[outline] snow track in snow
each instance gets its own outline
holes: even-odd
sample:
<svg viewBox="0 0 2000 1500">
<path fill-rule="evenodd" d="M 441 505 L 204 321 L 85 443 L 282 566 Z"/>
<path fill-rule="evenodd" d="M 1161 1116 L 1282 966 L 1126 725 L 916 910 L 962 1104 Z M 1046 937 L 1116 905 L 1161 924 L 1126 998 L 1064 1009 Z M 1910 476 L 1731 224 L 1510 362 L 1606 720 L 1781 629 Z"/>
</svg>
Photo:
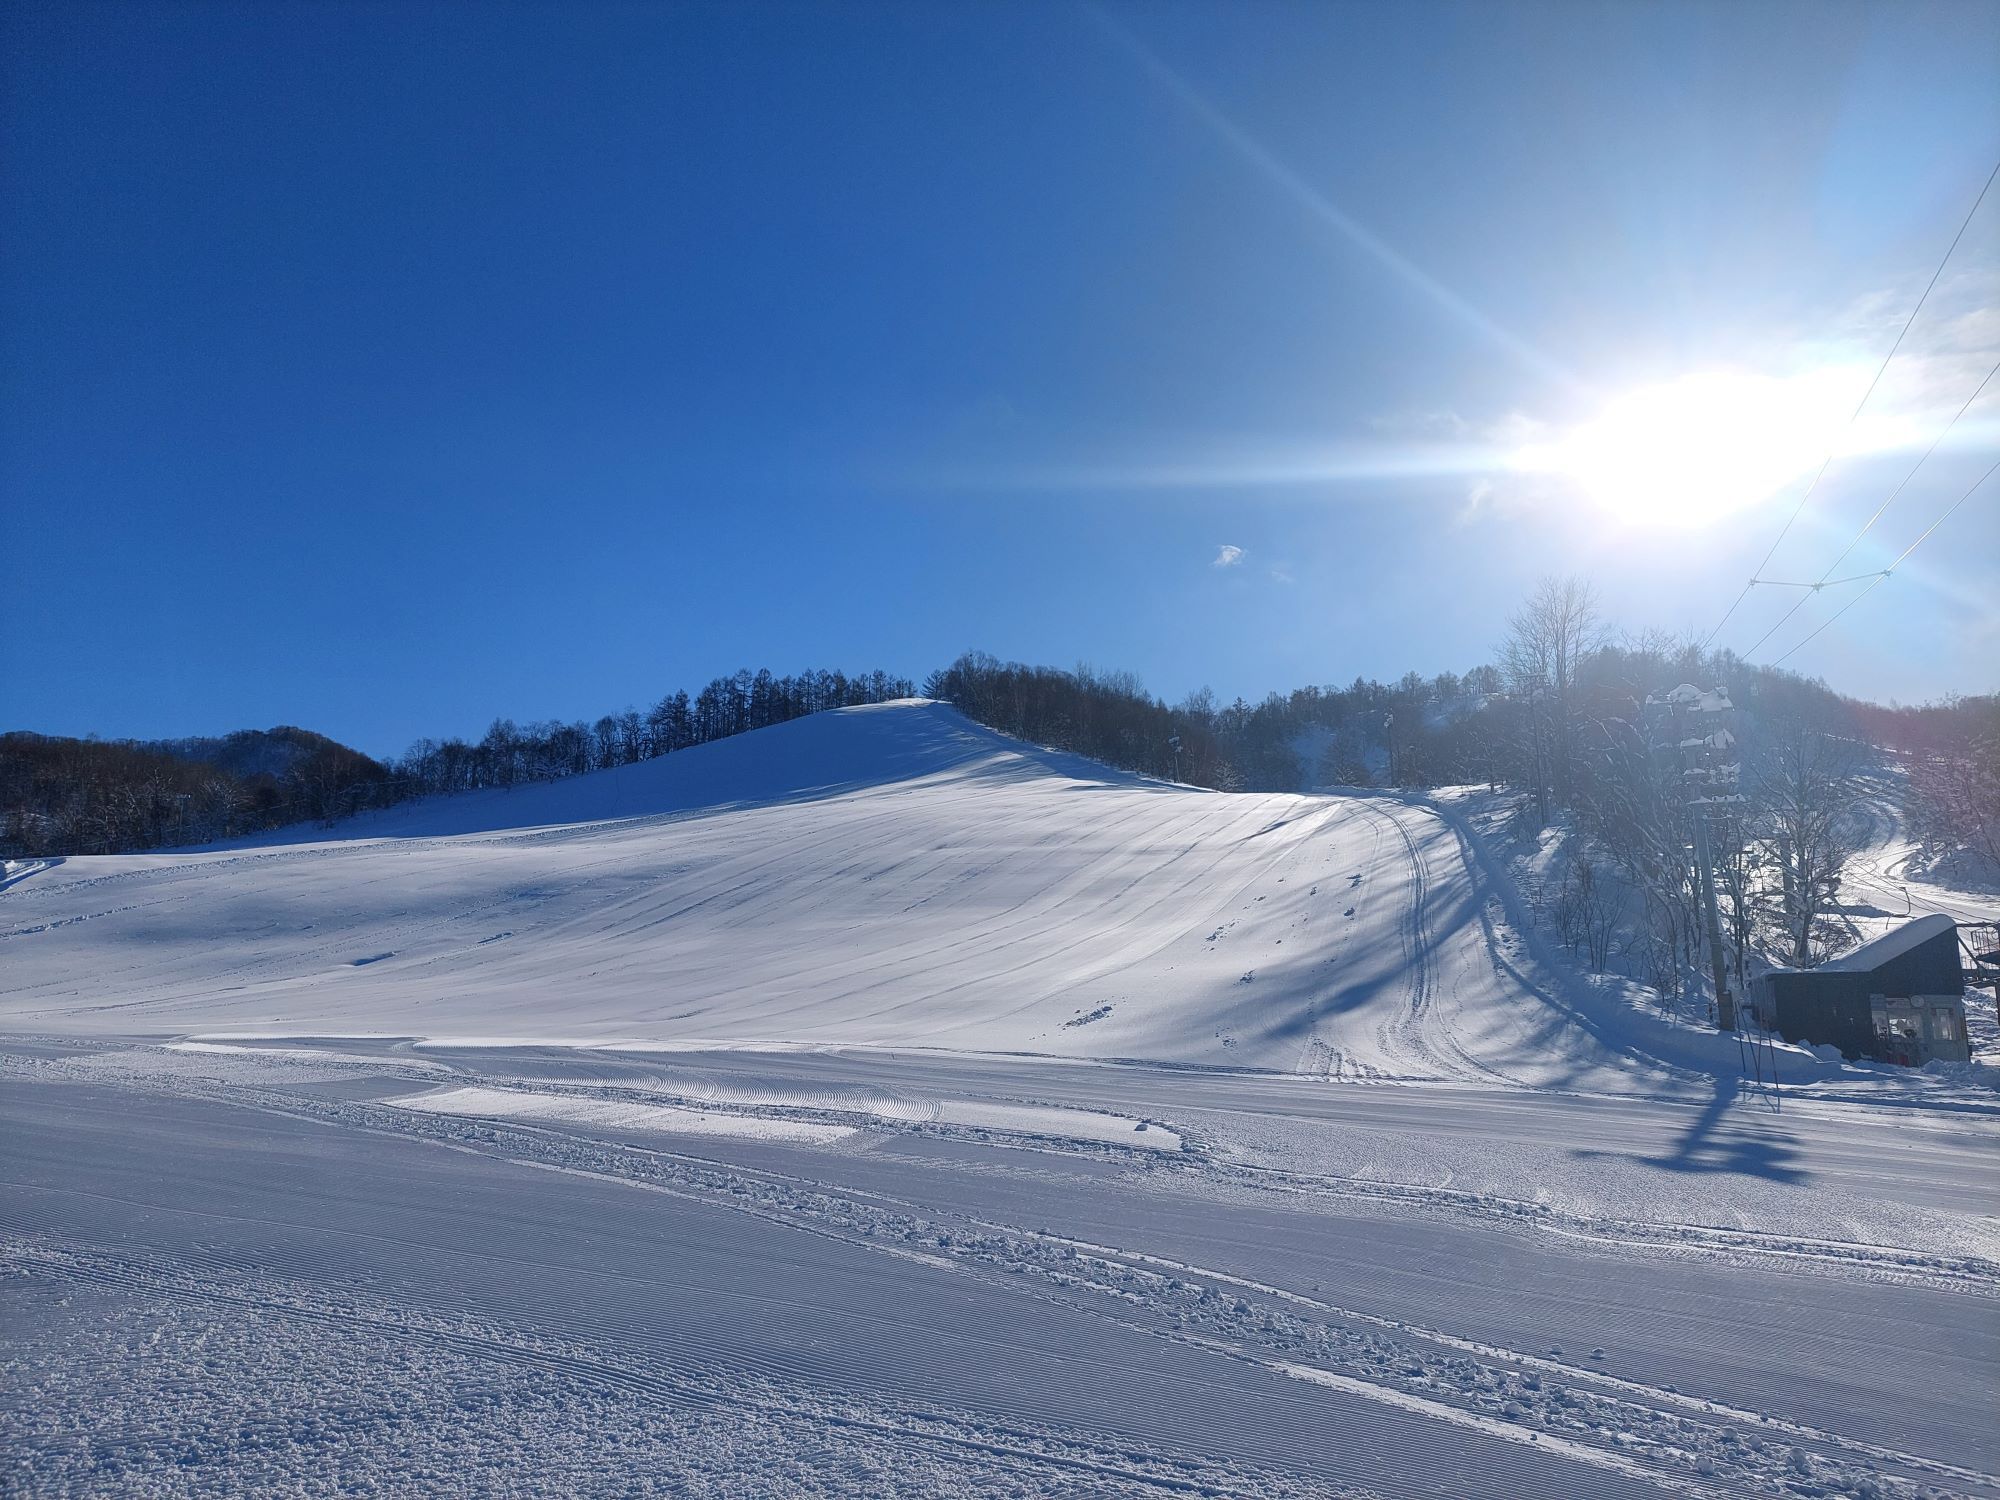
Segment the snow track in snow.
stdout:
<svg viewBox="0 0 2000 1500">
<path fill-rule="evenodd" d="M 0 1405 L 3 1472 L 38 1493 L 295 1491 L 328 1476 L 352 1490 L 615 1493 L 1482 1496 L 2000 1495 L 1990 1418 L 2000 1333 L 2000 1118 L 1989 1100 L 1925 1077 L 1871 1090 L 1851 1079 L 1746 1099 L 1727 1043 L 1647 1017 L 1565 969 L 1539 942 L 1512 886 L 1457 812 L 1389 794 L 1237 797 L 1157 784 L 994 736 L 935 704 L 836 713 L 620 771 L 402 809 L 291 843 L 10 870 L 0 905 L 0 1312 L 16 1399 Z"/>
<path fill-rule="evenodd" d="M 293 1074 L 263 1056 L 99 1050 L 10 1065 L 0 1166 L 9 1185 L 0 1214 L 15 1285 L 100 1287 L 173 1322 L 224 1312 L 246 1340 L 283 1325 L 323 1328 L 373 1361 L 530 1370 L 617 1427 L 676 1422 L 719 1403 L 766 1414 L 785 1434 L 866 1432 L 913 1455 L 952 1449 L 944 1474 L 990 1485 L 981 1453 L 1038 1475 L 1098 1475 L 1108 1492 L 1312 1493 L 1727 1496 L 1815 1485 L 1824 1494 L 1996 1493 L 1977 1374 L 1992 1343 L 1992 1285 L 1927 1281 L 1917 1260 L 1871 1284 L 1830 1259 L 1807 1278 L 1741 1265 L 1729 1273 L 1657 1251 L 1499 1236 L 1473 1219 L 1432 1221 L 1245 1175 L 1221 1162 L 1160 1175 L 1158 1156 L 1024 1153 L 884 1159 L 876 1149 L 722 1138 L 676 1149 L 641 1148 L 605 1118 L 516 1123 L 413 1113 Z M 106 1378 L 132 1419 L 91 1445 L 9 1439 L 35 1473 L 168 1440 L 143 1359 Z M 309 1387 L 263 1403 L 320 1463 L 361 1464 L 370 1434 L 347 1434 L 335 1395 Z M 252 1399 L 214 1362 L 190 1378 L 223 1410 Z M 1440 1270 L 1462 1253 L 1509 1267 L 1491 1288 Z M 1562 1311 L 1563 1327 L 1509 1322 L 1535 1304 Z M 540 1440 L 562 1458 L 575 1432 L 559 1420 Z M 1914 1315 L 1936 1320 L 1904 1343 L 1889 1331 Z M 1723 1286 L 1762 1317 L 1709 1304 Z M 68 1316 L 37 1293 L 31 1324 Z M 1527 1300 L 1512 1309 L 1492 1294 L 1513 1281 Z M 215 1464 L 250 1461 L 219 1436 Z M 1661 1356 L 1698 1327 L 1702 1348 Z M 57 1390 L 52 1364 L 37 1363 L 38 1388 Z M 1849 1410 L 1871 1377 L 1873 1413 Z M 497 1084 L 513 1059 L 487 1055 Z"/>
</svg>

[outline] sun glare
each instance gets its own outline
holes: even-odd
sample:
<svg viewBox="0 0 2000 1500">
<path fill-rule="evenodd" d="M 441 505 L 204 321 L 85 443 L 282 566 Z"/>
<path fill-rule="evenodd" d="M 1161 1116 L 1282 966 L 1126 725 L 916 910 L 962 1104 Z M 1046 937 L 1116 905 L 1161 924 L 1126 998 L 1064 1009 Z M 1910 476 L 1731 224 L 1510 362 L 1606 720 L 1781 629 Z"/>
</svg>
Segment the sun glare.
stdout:
<svg viewBox="0 0 2000 1500">
<path fill-rule="evenodd" d="M 1853 385 L 1850 370 L 1830 368 L 1788 379 L 1729 372 L 1698 373 L 1628 393 L 1609 402 L 1594 418 L 1551 441 L 1525 445 L 1515 453 L 1516 469 L 1553 476 L 1574 485 L 1587 500 L 1621 522 L 1652 529 L 1697 529 L 1765 498 L 1817 467 L 1839 436 Z"/>
</svg>

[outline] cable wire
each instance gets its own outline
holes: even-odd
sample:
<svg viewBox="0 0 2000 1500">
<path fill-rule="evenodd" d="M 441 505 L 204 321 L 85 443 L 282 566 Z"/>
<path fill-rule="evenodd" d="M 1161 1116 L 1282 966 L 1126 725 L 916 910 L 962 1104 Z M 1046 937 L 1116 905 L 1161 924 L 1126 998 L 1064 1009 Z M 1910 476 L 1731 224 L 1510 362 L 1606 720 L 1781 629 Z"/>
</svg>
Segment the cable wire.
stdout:
<svg viewBox="0 0 2000 1500">
<path fill-rule="evenodd" d="M 1883 501 L 1823 573 L 1820 580 L 1808 588 L 1778 620 L 1742 654 L 1748 660 L 1800 610 L 1821 588 L 1829 586 L 1829 576 L 1862 540 L 1880 517 L 1903 492 L 1964 414 L 2000 372 L 2000 363 L 1996 363 L 1887 498 Z M 1887 569 L 1876 575 L 1862 574 L 1834 582 L 1839 583 L 1851 582 L 1868 576 L 1887 577 Z"/>
<path fill-rule="evenodd" d="M 1813 582 L 1761 579 L 1756 580 L 1760 585 L 1768 587 L 1781 587 L 1810 590 L 1817 590 L 1867 578 L 1877 576 L 1881 570 L 1872 570 L 1867 572 L 1848 576 L 1838 579 L 1823 579 Z"/>
<path fill-rule="evenodd" d="M 2000 460 L 1996 462 L 1935 520 L 1872 582 L 1825 621 L 1783 654 L 1769 663 L 1773 667 L 1780 665 L 1812 640 L 1889 577 L 1912 552 L 2000 469 Z"/>
<path fill-rule="evenodd" d="M 1817 472 L 1749 581 L 1699 647 L 1705 651 L 1758 582 L 1757 577 L 1769 563 L 1819 484 L 1846 434 L 1866 405 L 1922 309 L 1995 180 L 2000 177 L 2000 160 L 1994 167 L 1909 316 L 1835 443 L 1830 447 Z"/>
</svg>

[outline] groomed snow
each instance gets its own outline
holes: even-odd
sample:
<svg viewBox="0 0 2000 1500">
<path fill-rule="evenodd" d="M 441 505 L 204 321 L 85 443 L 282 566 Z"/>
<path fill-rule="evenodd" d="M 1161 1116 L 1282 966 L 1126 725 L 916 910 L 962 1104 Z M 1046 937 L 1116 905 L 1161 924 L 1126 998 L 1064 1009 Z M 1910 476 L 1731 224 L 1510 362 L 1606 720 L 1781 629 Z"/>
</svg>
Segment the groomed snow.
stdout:
<svg viewBox="0 0 2000 1500">
<path fill-rule="evenodd" d="M 1582 981 L 1543 946 L 1506 868 L 1462 806 L 1378 795 L 1228 796 L 1130 778 L 989 734 L 935 703 L 835 713 L 615 773 L 396 811 L 346 829 L 227 850 L 67 861 L 11 872 L 0 905 L 0 1335 L 16 1398 L 0 1404 L 0 1454 L 27 1493 L 608 1493 L 1658 1497 L 2000 1495 L 1990 1372 L 2000 1364 L 2000 1111 L 1983 1083 L 1782 1057 L 1782 1092 L 1742 1080 L 1733 1042 L 1640 1013 L 1620 987 Z"/>
<path fill-rule="evenodd" d="M 223 1057 L 247 1055 L 295 1061 L 344 1063 L 371 1066 L 379 1064 L 380 1057 L 365 1053 L 295 1045 L 275 1046 L 254 1046 L 211 1040 L 183 1040 L 166 1044 L 166 1051 L 187 1054 L 209 1054 Z M 399 1061 L 404 1068 L 436 1070 L 439 1065 L 415 1058 L 405 1057 Z"/>
<path fill-rule="evenodd" d="M 994 735 L 938 703 L 908 702 L 830 713 L 613 772 L 397 809 L 310 839 L 209 852 L 65 861 L 11 889 L 0 925 L 0 1023 L 20 1028 L 238 1036 L 382 1034 L 648 1046 L 862 1045 L 1155 1060 L 1351 1079 L 1449 1079 L 1569 1087 L 1656 1087 L 1674 1070 L 1735 1066 L 1715 1040 L 1658 1026 L 1570 986 L 1509 923 L 1504 888 L 1438 811 L 1385 796 L 1225 795 L 1147 781 Z"/>
<path fill-rule="evenodd" d="M 543 1120 L 596 1126 L 616 1130 L 704 1136 L 725 1136 L 823 1145 L 855 1134 L 854 1127 L 848 1126 L 612 1100 L 468 1086 L 391 1099 L 395 1107 L 438 1114 L 499 1119 Z"/>
<path fill-rule="evenodd" d="M 1109 1113 L 1031 1104 L 846 1093 L 832 1097 L 799 1091 L 725 1090 L 710 1086 L 690 1090 L 715 1103 L 737 1106 L 727 1110 L 708 1110 L 688 1105 L 465 1086 L 386 1100 L 401 1108 L 476 1117 L 560 1120 L 613 1128 L 827 1144 L 854 1135 L 856 1126 L 797 1119 L 798 1111 L 844 1114 L 899 1124 L 933 1124 L 1022 1137 L 1046 1137 L 1163 1152 L 1180 1151 L 1182 1138 L 1164 1125 Z M 305 1056 L 327 1056 L 312 1049 L 298 1049 Z"/>
</svg>

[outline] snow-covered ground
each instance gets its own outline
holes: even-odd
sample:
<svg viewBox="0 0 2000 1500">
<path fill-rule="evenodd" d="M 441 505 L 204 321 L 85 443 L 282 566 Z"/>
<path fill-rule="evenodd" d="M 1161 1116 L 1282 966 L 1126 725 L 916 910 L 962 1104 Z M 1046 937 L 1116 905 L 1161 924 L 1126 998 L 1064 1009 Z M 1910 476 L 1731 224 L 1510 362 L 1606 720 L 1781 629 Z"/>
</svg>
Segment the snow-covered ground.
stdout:
<svg viewBox="0 0 2000 1500">
<path fill-rule="evenodd" d="M 933 704 L 834 713 L 612 773 L 398 809 L 339 829 L 216 851 L 67 861 L 20 872 L 0 895 L 0 1290 L 9 1397 L 0 1407 L 0 1484 L 25 1493 L 317 1493 L 1671 1495 L 2000 1493 L 1992 1418 L 2000 1345 L 2000 1100 L 1960 1080 L 1866 1076 L 1799 1057 L 1782 1092 L 1743 1085 L 1734 1048 L 1571 974 L 1534 931 L 1503 862 L 1458 809 L 1382 796 L 1231 796 L 1162 785 L 1004 740 Z"/>
<path fill-rule="evenodd" d="M 1386 796 L 1223 795 L 1150 782 L 1004 740 L 939 705 L 902 704 L 830 714 L 614 772 L 394 810 L 303 841 L 203 853 L 69 860 L 10 891 L 0 937 L 8 1024 L 80 1033 L 364 1034 L 604 1043 L 824 1043 L 1127 1058 L 1361 1078 L 1449 1079 L 1549 1086 L 1649 1087 L 1732 1060 L 1711 1039 L 1584 1002 L 1508 923 L 1505 890 L 1437 811 Z"/>
<path fill-rule="evenodd" d="M 1945 915 L 1966 926 L 2000 923 L 2000 894 L 1979 887 L 1949 886 L 1932 872 L 1918 872 L 1923 861 L 1903 822 L 1898 774 L 1892 769 L 1879 774 L 1857 812 L 1865 846 L 1845 870 L 1834 914 L 1848 947 L 1878 938 L 1926 915 Z M 1515 815 L 1524 807 L 1519 794 L 1478 786 L 1437 788 L 1422 799 L 1452 819 L 1494 874 L 1496 887 L 1513 897 L 1512 917 L 1520 930 L 1560 949 L 1550 906 L 1574 832 L 1562 826 L 1528 831 Z M 1967 1019 L 1974 1066 L 1937 1063 L 1921 1074 L 1868 1062 L 1837 1064 L 1772 1038 L 1780 1076 L 1822 1094 L 1867 1091 L 1893 1094 L 1922 1093 L 1935 1105 L 1954 1093 L 1990 1106 L 2000 1088 L 2000 1023 L 1990 988 L 1967 991 Z M 1628 892 L 1613 947 L 1612 973 L 1574 976 L 1570 982 L 1596 995 L 1580 1002 L 1587 1008 L 1648 1017 L 1677 1010 L 1687 1013 L 1681 1030 L 1705 1024 L 1690 1001 L 1672 1002 L 1630 976 L 1633 960 L 1622 951 L 1632 938 L 1633 900 Z M 1566 968 L 1559 953 L 1540 949 L 1551 968 Z M 1617 883 L 1616 871 L 1599 862 L 1599 877 Z M 1543 893 L 1538 916 L 1533 893 Z"/>
<path fill-rule="evenodd" d="M 1953 886 L 1928 867 L 1914 838 L 1909 834 L 1901 808 L 1902 773 L 1892 768 L 1881 776 L 1879 790 L 1865 800 L 1863 811 L 1869 842 L 1861 857 L 1850 866 L 1842 890 L 1850 899 L 1853 917 L 1862 936 L 1876 936 L 1881 927 L 1915 914 L 1944 913 L 1966 923 L 1992 923 L 2000 919 L 2000 890 L 1989 880 L 1980 880 L 1979 860 L 1965 850 L 1949 864 L 1976 873 L 1972 884 Z"/>
</svg>

